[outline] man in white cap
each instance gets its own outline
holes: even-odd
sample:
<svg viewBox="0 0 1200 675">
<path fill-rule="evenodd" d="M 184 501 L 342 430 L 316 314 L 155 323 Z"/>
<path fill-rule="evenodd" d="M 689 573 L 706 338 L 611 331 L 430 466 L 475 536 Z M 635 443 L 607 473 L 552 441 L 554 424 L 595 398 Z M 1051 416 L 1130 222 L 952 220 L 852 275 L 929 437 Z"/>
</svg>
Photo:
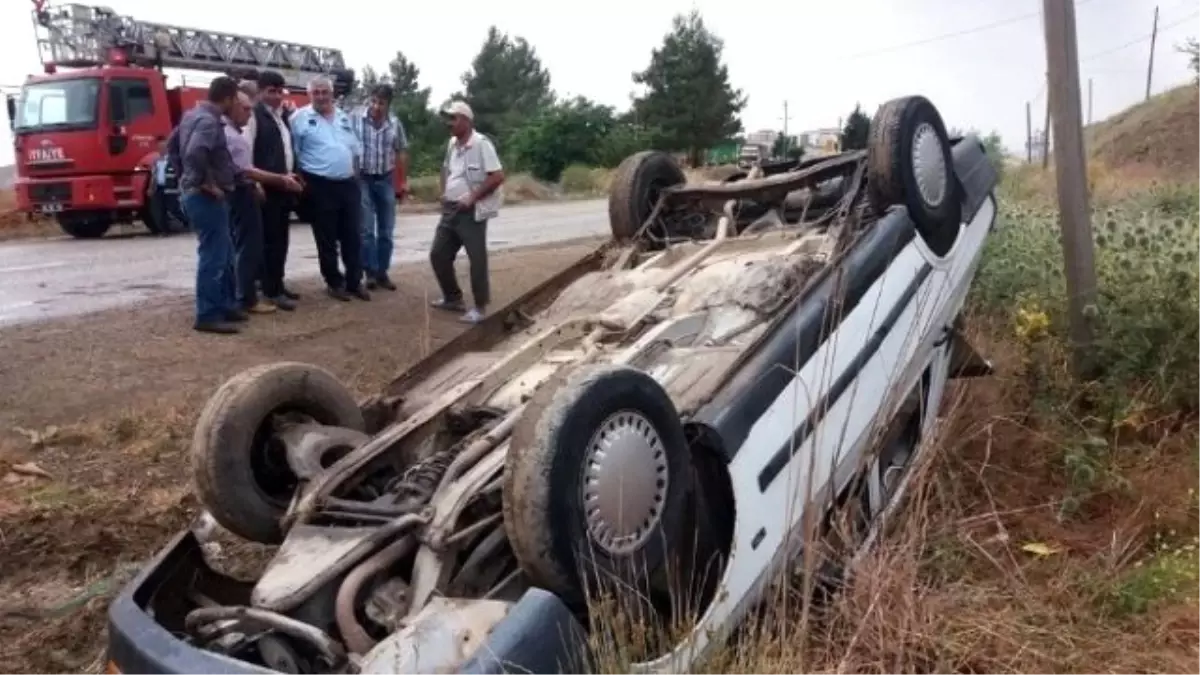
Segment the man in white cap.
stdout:
<svg viewBox="0 0 1200 675">
<path fill-rule="evenodd" d="M 474 130 L 472 109 L 463 101 L 452 101 L 441 113 L 447 124 L 452 136 L 448 143 L 439 181 L 442 198 L 442 214 L 430 249 L 430 261 L 442 293 L 442 298 L 432 303 L 434 308 L 450 311 L 464 311 L 462 321 L 477 324 L 485 315 L 490 298 L 487 254 L 486 229 L 488 220 L 496 215 L 501 201 L 500 187 L 504 180 L 503 170 L 494 146 L 490 139 Z M 454 262 L 460 248 L 465 248 L 470 262 L 470 282 L 474 304 L 468 311 L 464 305 L 461 290 L 455 277 Z"/>
</svg>

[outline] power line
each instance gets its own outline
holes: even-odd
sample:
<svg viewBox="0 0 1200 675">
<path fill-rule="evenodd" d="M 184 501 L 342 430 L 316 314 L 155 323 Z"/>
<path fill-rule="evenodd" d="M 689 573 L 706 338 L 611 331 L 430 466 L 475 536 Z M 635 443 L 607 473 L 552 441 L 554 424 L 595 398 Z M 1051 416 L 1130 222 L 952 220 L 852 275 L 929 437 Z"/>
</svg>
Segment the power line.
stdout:
<svg viewBox="0 0 1200 675">
<path fill-rule="evenodd" d="M 1036 18 L 1040 18 L 1041 12 L 1032 12 L 969 28 L 926 38 L 912 42 L 889 46 L 858 53 L 840 58 L 840 60 L 853 60 L 869 56 L 915 47 L 982 32 Z M 1074 3 L 1077 8 L 1094 0 L 1078 0 Z"/>
<path fill-rule="evenodd" d="M 1092 60 L 1139 44 L 1152 39 L 1153 34 L 1147 32 L 1147 34 L 1125 43 L 1080 58 L 1080 63 Z M 1180 25 L 1200 15 L 1200 10 L 1197 10 L 1173 22 L 1158 27 L 1159 35 L 1165 31 Z"/>
</svg>

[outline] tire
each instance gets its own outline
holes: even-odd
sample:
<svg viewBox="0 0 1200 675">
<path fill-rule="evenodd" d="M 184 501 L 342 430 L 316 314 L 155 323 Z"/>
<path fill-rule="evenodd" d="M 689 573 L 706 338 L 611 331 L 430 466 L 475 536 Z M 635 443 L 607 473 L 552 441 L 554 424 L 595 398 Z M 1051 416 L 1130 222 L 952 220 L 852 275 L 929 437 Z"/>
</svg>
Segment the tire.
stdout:
<svg viewBox="0 0 1200 675">
<path fill-rule="evenodd" d="M 302 363 L 282 362 L 255 367 L 244 371 L 225 382 L 208 401 L 197 422 L 192 443 L 192 469 L 199 499 L 222 526 L 245 539 L 266 544 L 280 543 L 284 536 L 279 524 L 298 482 L 288 465 L 287 460 L 268 445 L 272 414 L 286 411 L 303 413 L 321 424 L 348 428 L 361 432 L 365 430 L 363 416 L 352 394 L 331 374 L 320 368 Z"/>
<path fill-rule="evenodd" d="M 609 212 L 610 226 L 613 238 L 621 242 L 630 241 L 638 232 L 652 212 L 663 189 L 686 182 L 686 176 L 670 154 L 652 150 L 639 152 L 624 159 L 616 170 L 609 196 Z"/>
<path fill-rule="evenodd" d="M 930 250 L 939 257 L 947 255 L 957 239 L 961 224 L 962 208 L 958 183 L 954 174 L 950 143 L 942 120 L 936 108 L 924 97 L 914 96 L 889 101 L 880 107 L 872 121 L 868 145 L 867 178 L 869 195 L 876 212 L 883 213 L 893 205 L 904 205 L 919 234 Z"/>
<path fill-rule="evenodd" d="M 77 239 L 95 239 L 103 237 L 111 226 L 111 221 L 103 217 L 92 215 L 80 215 L 60 214 L 57 221 L 63 232 Z"/>
<path fill-rule="evenodd" d="M 681 423 L 671 398 L 653 378 L 634 368 L 607 365 L 588 367 L 558 375 L 536 391 L 513 432 L 508 453 L 503 490 L 504 525 L 517 560 L 534 585 L 549 589 L 575 605 L 585 602 L 594 582 L 644 589 L 683 539 L 691 475 L 689 450 Z M 656 453 L 649 457 L 639 454 L 625 459 L 645 460 L 627 466 L 616 486 L 646 489 L 645 498 L 609 499 L 597 495 L 607 487 L 610 498 L 616 489 L 590 451 L 607 434 L 633 439 L 650 437 L 649 430 L 657 434 Z M 605 512 L 620 519 L 617 506 L 638 510 L 636 527 L 617 537 L 604 525 Z M 593 520 L 590 526 L 585 503 L 596 504 Z M 590 472 L 596 492 L 584 495 Z M 622 459 L 611 445 L 612 461 Z M 637 485 L 639 475 L 651 478 Z"/>
</svg>

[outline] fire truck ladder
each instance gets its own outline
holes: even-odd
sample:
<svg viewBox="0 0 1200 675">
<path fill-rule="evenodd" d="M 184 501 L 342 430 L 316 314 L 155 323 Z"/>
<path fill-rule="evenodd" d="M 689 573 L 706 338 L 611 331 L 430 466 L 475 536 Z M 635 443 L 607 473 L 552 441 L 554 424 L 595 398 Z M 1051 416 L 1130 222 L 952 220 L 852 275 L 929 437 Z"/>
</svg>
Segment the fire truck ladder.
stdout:
<svg viewBox="0 0 1200 675">
<path fill-rule="evenodd" d="M 148 67 L 170 68 L 230 73 L 248 70 L 273 70 L 279 72 L 291 87 L 304 87 L 315 77 L 326 76 L 335 81 L 353 80 L 353 71 L 347 70 L 340 50 L 141 21 L 117 14 L 111 9 L 80 4 L 69 4 L 45 7 L 36 1 L 33 15 L 39 53 L 42 63 L 68 67 L 90 67 L 110 63 L 111 50 L 120 49 L 130 64 Z"/>
</svg>

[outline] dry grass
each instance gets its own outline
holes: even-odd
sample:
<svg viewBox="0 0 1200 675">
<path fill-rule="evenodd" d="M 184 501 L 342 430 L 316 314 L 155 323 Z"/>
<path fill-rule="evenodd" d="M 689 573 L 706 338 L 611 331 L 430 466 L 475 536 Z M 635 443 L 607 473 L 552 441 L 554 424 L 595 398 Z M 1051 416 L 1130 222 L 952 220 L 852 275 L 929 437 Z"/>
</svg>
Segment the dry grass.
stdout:
<svg viewBox="0 0 1200 675">
<path fill-rule="evenodd" d="M 958 386 L 947 393 L 945 416 L 901 509 L 880 542 L 850 570 L 851 580 L 827 603 L 814 603 L 802 569 L 785 581 L 733 640 L 697 672 L 765 673 L 778 672 L 1197 672 L 1197 439 L 1196 420 L 1114 446 L 1104 467 L 1105 478 L 1090 484 L 1082 496 L 1064 466 L 1076 430 L 1030 416 L 1029 393 L 1023 389 L 1021 349 L 1003 336 L 1006 327 L 984 322 L 972 340 L 996 360 L 997 377 Z M 664 633 L 629 618 L 632 613 L 600 602 L 591 643 L 598 672 L 626 672 L 639 655 L 683 634 L 674 628 Z M 1064 504 L 1083 497 L 1080 510 L 1064 517 Z"/>
<path fill-rule="evenodd" d="M 1149 100 L 1129 108 L 1088 128 L 1085 136 L 1090 156 L 1108 165 L 1125 168 L 1142 164 L 1186 174 L 1195 174 L 1199 161 L 1196 150 L 1200 128 L 1200 90 L 1195 83 L 1188 83 L 1157 95 Z"/>
</svg>

